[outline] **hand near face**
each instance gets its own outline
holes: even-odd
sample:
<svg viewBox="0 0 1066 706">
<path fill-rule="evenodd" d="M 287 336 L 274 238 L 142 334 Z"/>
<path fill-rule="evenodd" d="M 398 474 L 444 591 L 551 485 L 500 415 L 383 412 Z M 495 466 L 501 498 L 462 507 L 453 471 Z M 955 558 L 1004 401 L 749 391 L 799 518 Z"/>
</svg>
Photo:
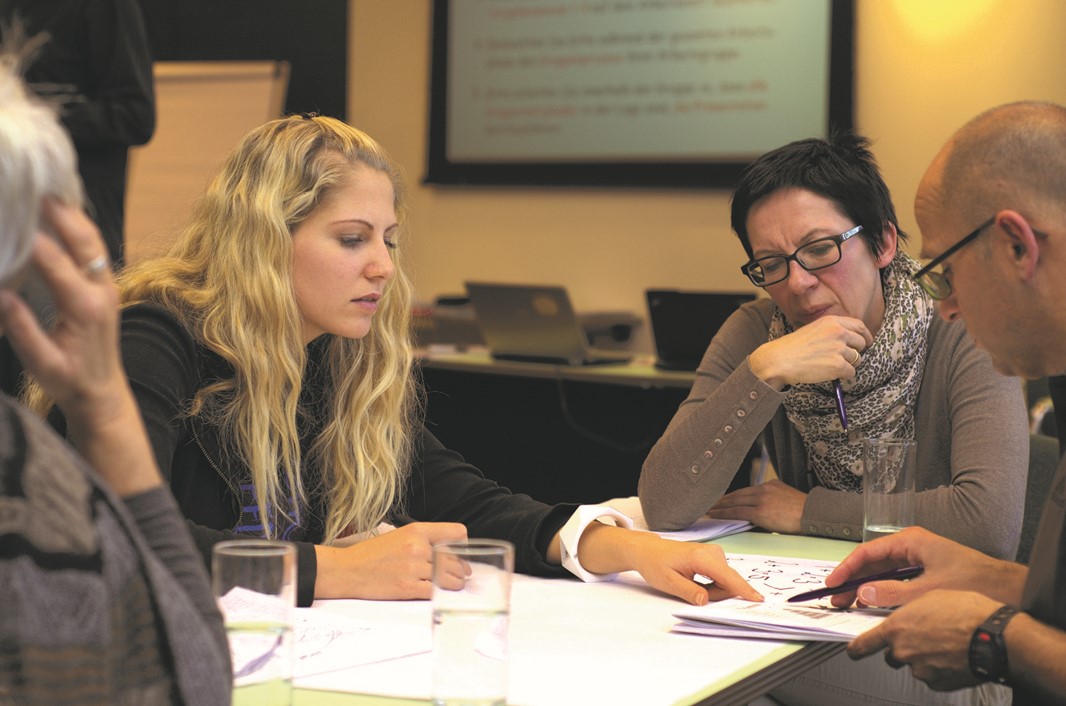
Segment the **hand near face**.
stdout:
<svg viewBox="0 0 1066 706">
<path fill-rule="evenodd" d="M 951 690 L 974 685 L 979 681 L 970 674 L 968 659 L 969 642 L 976 628 L 1003 603 L 974 592 L 937 590 L 928 593 L 894 612 L 880 625 L 854 639 L 846 648 L 850 657 L 859 659 L 885 649 L 885 660 L 893 668 L 910 665 L 913 676 L 937 690 Z"/>
<path fill-rule="evenodd" d="M 465 539 L 467 535 L 465 526 L 457 523 L 412 523 L 364 541 L 341 548 L 337 547 L 316 546 L 318 569 L 315 591 L 315 598 L 356 598 L 385 600 L 429 599 L 432 594 L 432 545 L 439 542 Z M 457 566 L 453 573 L 458 587 L 462 581 L 462 568 Z"/>
<path fill-rule="evenodd" d="M 57 322 L 50 331 L 44 330 L 27 304 L 13 292 L 4 290 L 0 308 L 0 323 L 25 367 L 39 382 L 45 391 L 59 405 L 72 425 L 99 426 L 125 406 L 128 391 L 118 349 L 118 294 L 107 266 L 89 273 L 85 265 L 108 253 L 96 227 L 80 209 L 47 201 L 43 205 L 43 213 L 59 240 L 39 234 L 34 240 L 32 262 L 54 296 L 58 314 Z"/>
<path fill-rule="evenodd" d="M 852 378 L 861 359 L 861 354 L 873 341 L 873 336 L 861 319 L 831 315 L 822 317 L 797 329 L 792 333 L 764 344 L 751 353 L 748 360 L 752 372 L 763 381 L 779 390 L 796 383 L 819 383 L 831 380 Z"/>
<path fill-rule="evenodd" d="M 27 371 L 33 375 L 66 416 L 68 439 L 118 495 L 125 497 L 147 491 L 163 483 L 121 362 L 118 343 L 118 293 L 106 260 L 107 250 L 95 226 L 80 209 L 46 201 L 42 212 L 59 239 L 37 236 L 31 260 L 54 296 L 59 319 L 49 331 L 43 329 L 26 303 L 11 291 L 0 292 L 0 322 Z"/>
<path fill-rule="evenodd" d="M 731 520 L 746 520 L 759 527 L 776 532 L 795 534 L 802 532 L 802 516 L 807 494 L 775 479 L 759 485 L 743 488 L 723 496 L 706 514 L 712 518 Z"/>
</svg>

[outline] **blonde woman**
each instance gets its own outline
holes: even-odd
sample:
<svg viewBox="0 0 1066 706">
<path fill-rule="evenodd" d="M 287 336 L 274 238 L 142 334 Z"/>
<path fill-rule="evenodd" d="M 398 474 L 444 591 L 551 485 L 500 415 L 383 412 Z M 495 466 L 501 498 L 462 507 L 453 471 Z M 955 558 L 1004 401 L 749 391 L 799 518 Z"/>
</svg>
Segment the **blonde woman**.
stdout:
<svg viewBox="0 0 1066 706">
<path fill-rule="evenodd" d="M 760 596 L 726 564 L 718 546 L 671 542 L 597 521 L 614 513 L 600 507 L 547 506 L 498 486 L 444 447 L 420 424 L 408 331 L 411 291 L 402 252 L 404 191 L 396 166 L 369 136 L 335 119 L 303 114 L 273 121 L 247 134 L 224 163 L 168 255 L 128 269 L 119 281 L 125 306 L 122 331 L 123 356 L 160 465 L 205 555 L 215 542 L 234 536 L 271 536 L 296 541 L 299 553 L 299 603 L 329 597 L 397 599 L 429 597 L 431 543 L 471 535 L 509 539 L 516 545 L 518 570 L 543 575 L 573 573 L 589 581 L 636 568 L 656 588 L 698 604 L 730 594 L 757 600 Z M 697 572 L 716 580 L 711 590 L 691 581 Z M 374 530 L 386 520 L 399 528 L 379 534 Z"/>
</svg>

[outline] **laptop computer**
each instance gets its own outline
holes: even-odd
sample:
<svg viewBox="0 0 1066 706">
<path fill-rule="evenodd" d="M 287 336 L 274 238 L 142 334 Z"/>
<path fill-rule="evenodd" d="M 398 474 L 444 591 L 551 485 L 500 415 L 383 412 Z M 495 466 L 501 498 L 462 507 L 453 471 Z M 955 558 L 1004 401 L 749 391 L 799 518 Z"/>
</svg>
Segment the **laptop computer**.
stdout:
<svg viewBox="0 0 1066 706">
<path fill-rule="evenodd" d="M 562 286 L 500 284 L 481 282 L 467 282 L 465 286 L 476 313 L 483 338 L 495 359 L 561 365 L 575 365 L 621 364 L 630 361 L 630 356 L 593 351 L 572 307 L 566 290 Z"/>
<path fill-rule="evenodd" d="M 657 357 L 655 367 L 665 370 L 696 370 L 711 340 L 728 317 L 741 305 L 756 298 L 755 294 L 650 289 L 645 292 Z"/>
</svg>

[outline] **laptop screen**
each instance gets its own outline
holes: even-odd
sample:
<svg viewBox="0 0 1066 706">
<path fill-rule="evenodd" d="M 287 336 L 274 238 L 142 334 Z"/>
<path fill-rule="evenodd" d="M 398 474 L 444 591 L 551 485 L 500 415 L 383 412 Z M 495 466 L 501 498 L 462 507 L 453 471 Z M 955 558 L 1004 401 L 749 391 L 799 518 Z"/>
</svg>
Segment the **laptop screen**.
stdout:
<svg viewBox="0 0 1066 706">
<path fill-rule="evenodd" d="M 466 288 L 476 312 L 483 338 L 495 357 L 560 364 L 579 365 L 601 362 L 622 362 L 627 358 L 618 356 L 607 359 L 591 355 L 586 336 L 573 309 L 565 288 L 551 285 L 521 285 L 466 282 Z"/>
<path fill-rule="evenodd" d="M 728 317 L 743 304 L 757 298 L 753 293 L 731 293 L 652 289 L 646 291 L 649 316 L 657 354 L 656 366 L 664 369 L 677 370 L 696 370 L 711 340 Z"/>
</svg>

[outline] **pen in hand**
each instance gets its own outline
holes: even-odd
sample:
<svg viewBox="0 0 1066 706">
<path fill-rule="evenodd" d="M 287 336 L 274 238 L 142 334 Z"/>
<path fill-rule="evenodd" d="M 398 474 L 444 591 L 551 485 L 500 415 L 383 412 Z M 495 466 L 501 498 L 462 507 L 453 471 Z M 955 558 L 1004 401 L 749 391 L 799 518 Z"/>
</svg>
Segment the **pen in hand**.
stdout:
<svg viewBox="0 0 1066 706">
<path fill-rule="evenodd" d="M 834 390 L 836 399 L 837 409 L 842 428 L 846 432 L 848 428 L 847 416 L 843 398 L 843 393 L 840 381 L 839 379 L 833 381 Z"/>
<path fill-rule="evenodd" d="M 817 589 L 794 595 L 787 599 L 788 603 L 802 602 L 851 591 L 868 582 L 887 580 L 904 580 L 919 576 L 924 571 L 922 566 L 914 565 L 898 568 L 847 581 L 835 587 Z"/>
</svg>

